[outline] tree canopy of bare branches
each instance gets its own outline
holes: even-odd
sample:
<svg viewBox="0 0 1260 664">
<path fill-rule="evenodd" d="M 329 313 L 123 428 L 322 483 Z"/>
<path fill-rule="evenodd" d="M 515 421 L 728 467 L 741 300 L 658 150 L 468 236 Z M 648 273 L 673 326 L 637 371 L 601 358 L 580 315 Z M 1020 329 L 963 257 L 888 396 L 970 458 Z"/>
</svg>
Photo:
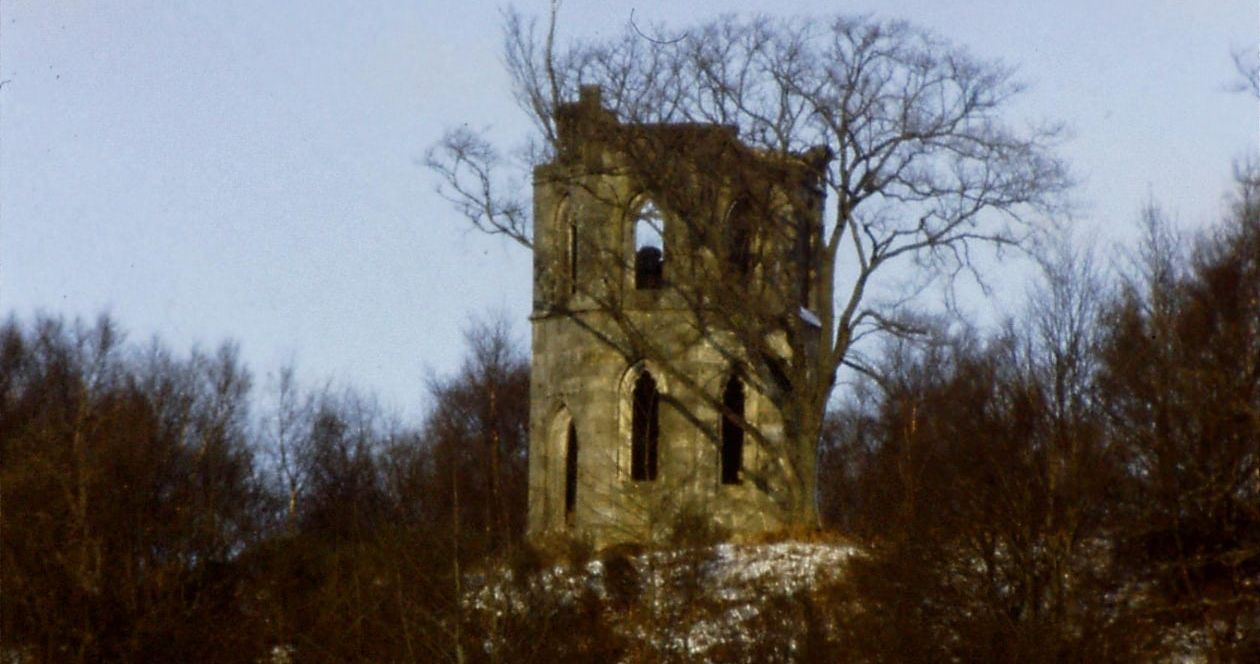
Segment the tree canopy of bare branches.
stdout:
<svg viewBox="0 0 1260 664">
<path fill-rule="evenodd" d="M 504 57 L 516 100 L 535 127 L 523 150 L 507 152 L 466 127 L 450 131 L 428 152 L 427 163 L 440 180 L 439 191 L 477 228 L 535 250 L 528 191 L 521 186 L 532 168 L 555 160 L 564 151 L 564 109 L 585 86 L 599 86 L 604 105 L 623 126 L 707 125 L 728 127 L 745 146 L 764 153 L 796 157 L 821 169 L 825 215 L 815 243 L 821 268 L 811 271 L 807 288 L 822 337 L 789 336 L 791 354 L 764 352 L 767 331 L 782 329 L 783 306 L 766 307 L 738 288 L 716 303 L 712 288 L 688 295 L 682 283 L 671 284 L 696 311 L 701 333 L 715 338 L 733 330 L 753 375 L 762 377 L 787 420 L 795 426 L 792 443 L 818 439 L 826 406 L 842 370 L 873 371 L 855 348 L 865 337 L 913 332 L 917 327 L 904 318 L 905 307 L 933 281 L 950 293 L 957 278 L 979 278 L 985 252 L 1024 249 L 1051 224 L 1071 184 L 1067 166 L 1054 152 L 1062 133 L 1054 124 L 1023 126 L 1010 119 L 1013 104 L 1023 89 L 1011 66 L 982 58 L 908 22 L 861 16 L 838 16 L 826 21 L 726 16 L 680 30 L 629 24 L 621 35 L 561 43 L 556 2 L 547 21 L 540 22 L 510 11 L 505 14 Z M 711 245 L 724 242 L 731 229 L 677 214 L 692 236 Z M 689 148 L 682 144 L 651 152 L 642 172 L 664 169 Z M 643 156 L 642 146 L 631 138 L 624 151 Z M 751 213 L 768 221 L 774 212 L 763 209 Z M 784 357 L 809 360 L 783 366 Z"/>
</svg>

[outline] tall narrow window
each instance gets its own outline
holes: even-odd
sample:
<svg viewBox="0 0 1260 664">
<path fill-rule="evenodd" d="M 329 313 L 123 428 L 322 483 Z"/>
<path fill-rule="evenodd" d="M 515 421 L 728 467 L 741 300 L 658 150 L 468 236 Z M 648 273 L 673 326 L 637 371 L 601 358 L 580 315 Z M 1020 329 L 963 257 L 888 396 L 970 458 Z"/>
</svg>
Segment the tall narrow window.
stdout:
<svg viewBox="0 0 1260 664">
<path fill-rule="evenodd" d="M 631 457 L 631 476 L 634 481 L 651 481 L 657 478 L 659 432 L 659 395 L 655 380 L 648 371 L 643 371 L 636 381 L 632 396 Z"/>
<path fill-rule="evenodd" d="M 569 215 L 568 222 L 568 250 L 567 254 L 568 262 L 568 281 L 570 295 L 577 293 L 578 275 L 578 262 L 579 258 L 578 249 L 578 231 L 576 219 L 571 215 Z"/>
<path fill-rule="evenodd" d="M 556 295 L 561 297 L 576 293 L 577 286 L 579 251 L 578 246 L 579 242 L 577 222 L 568 198 L 564 198 L 557 207 L 554 237 L 555 258 L 554 262 L 557 286 Z"/>
<path fill-rule="evenodd" d="M 726 257 L 731 275 L 737 278 L 745 278 L 751 269 L 752 257 L 752 247 L 753 225 L 748 204 L 741 200 L 732 207 L 727 217 L 726 231 L 727 235 Z"/>
<path fill-rule="evenodd" d="M 721 435 L 721 483 L 726 484 L 739 484 L 742 467 L 745 432 L 739 421 L 724 411 L 722 420 Z M 745 397 L 743 383 L 736 377 L 731 377 L 727 383 L 723 395 L 723 403 L 726 409 L 738 416 L 741 420 L 745 418 Z"/>
<path fill-rule="evenodd" d="M 571 420 L 568 427 L 565 448 L 565 498 L 564 505 L 566 522 L 571 524 L 576 506 L 577 489 L 578 440 L 575 425 Z"/>
<path fill-rule="evenodd" d="M 634 252 L 635 289 L 661 289 L 663 282 L 663 271 L 665 259 L 664 228 L 664 218 L 654 204 L 648 202 L 642 206 L 637 215 L 634 226 Z"/>
</svg>

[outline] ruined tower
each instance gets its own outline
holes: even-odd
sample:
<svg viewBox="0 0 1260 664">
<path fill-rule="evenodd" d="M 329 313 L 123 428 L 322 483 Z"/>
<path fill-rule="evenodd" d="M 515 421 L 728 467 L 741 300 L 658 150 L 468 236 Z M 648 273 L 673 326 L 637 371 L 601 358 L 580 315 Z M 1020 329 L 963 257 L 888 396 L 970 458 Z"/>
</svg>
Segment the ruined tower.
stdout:
<svg viewBox="0 0 1260 664">
<path fill-rule="evenodd" d="M 623 123 L 601 105 L 600 89 L 587 86 L 576 103 L 562 105 L 557 112 L 558 154 L 534 171 L 534 270 L 528 526 L 532 539 L 556 535 L 584 538 L 596 545 L 667 538 L 679 524 L 716 526 L 740 536 L 804 522 L 813 507 L 815 441 L 790 441 L 784 434 L 784 412 L 771 397 L 774 373 L 788 366 L 807 366 L 818 323 L 814 317 L 822 203 L 820 154 L 797 155 L 753 150 L 739 141 L 734 129 L 720 125 Z"/>
</svg>

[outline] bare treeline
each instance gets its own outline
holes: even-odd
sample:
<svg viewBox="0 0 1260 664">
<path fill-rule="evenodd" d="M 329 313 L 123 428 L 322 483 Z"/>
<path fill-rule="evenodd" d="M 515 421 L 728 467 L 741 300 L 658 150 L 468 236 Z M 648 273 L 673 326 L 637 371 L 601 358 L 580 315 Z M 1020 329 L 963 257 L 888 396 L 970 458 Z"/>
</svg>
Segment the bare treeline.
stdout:
<svg viewBox="0 0 1260 664">
<path fill-rule="evenodd" d="M 855 561 L 835 600 L 851 658 L 857 661 L 1257 661 L 1260 657 L 1260 200 L 1255 173 L 1241 175 L 1239 193 L 1229 220 L 1194 243 L 1175 235 L 1156 208 L 1145 211 L 1146 239 L 1117 283 L 1106 285 L 1087 258 L 1067 251 L 1046 265 L 1043 286 L 1032 293 L 1027 312 L 995 335 L 939 331 L 928 344 L 898 344 L 886 354 L 882 372 L 832 417 L 823 452 L 823 510 L 830 521 L 867 544 L 870 556 Z"/>
<path fill-rule="evenodd" d="M 0 650 L 5 661 L 641 661 L 623 627 L 664 628 L 669 621 L 646 622 L 626 600 L 640 584 L 624 553 L 601 553 L 614 596 L 561 597 L 527 581 L 549 559 L 522 544 L 528 393 L 528 364 L 502 325 L 470 331 L 467 358 L 459 373 L 430 383 L 433 407 L 418 427 L 399 424 L 360 394 L 299 388 L 288 369 L 258 388 L 233 346 L 176 356 L 159 344 L 130 344 L 107 317 L 87 325 L 44 317 L 0 325 Z M 828 419 L 820 460 L 820 508 L 827 525 L 861 546 L 837 584 L 815 588 L 762 613 L 766 629 L 712 651 L 744 660 L 857 661 L 1150 661 L 1199 656 L 1205 661 L 1256 661 L 1260 652 L 1260 182 L 1245 172 L 1229 218 L 1194 242 L 1178 236 L 1150 209 L 1145 240 L 1118 276 L 1107 276 L 1086 255 L 1065 248 L 1049 258 L 1024 311 L 990 334 L 943 323 L 926 335 L 891 341 L 878 368 Z M 470 616 L 469 592 L 490 568 L 516 570 L 526 605 L 493 620 Z M 780 643 L 775 620 L 806 620 L 808 644 Z M 704 560 L 694 565 L 697 583 L 665 591 L 700 593 L 687 607 L 703 607 Z"/>
<path fill-rule="evenodd" d="M 458 374 L 432 383 L 432 411 L 417 429 L 390 421 L 372 401 L 352 392 L 303 391 L 286 369 L 273 384 L 256 390 L 233 345 L 178 357 L 159 344 L 127 344 L 116 323 L 104 316 L 91 325 L 44 317 L 23 324 L 11 318 L 0 327 L 0 481 L 3 513 L 0 559 L 3 582 L 0 658 L 6 661 L 259 661 L 290 657 L 304 661 L 439 661 L 453 649 L 460 565 L 500 553 L 519 539 L 523 518 L 528 365 L 502 325 L 477 327 L 468 334 L 469 356 Z"/>
</svg>

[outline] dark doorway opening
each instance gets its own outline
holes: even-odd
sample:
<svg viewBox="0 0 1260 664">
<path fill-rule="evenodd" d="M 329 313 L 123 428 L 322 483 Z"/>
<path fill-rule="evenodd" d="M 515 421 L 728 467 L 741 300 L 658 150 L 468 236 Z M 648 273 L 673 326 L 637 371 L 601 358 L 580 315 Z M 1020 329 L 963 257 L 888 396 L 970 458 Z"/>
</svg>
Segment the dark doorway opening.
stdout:
<svg viewBox="0 0 1260 664">
<path fill-rule="evenodd" d="M 745 432 L 739 420 L 724 412 L 722 421 L 721 434 L 721 483 L 726 484 L 739 484 L 742 467 Z M 745 419 L 745 397 L 743 384 L 737 377 L 731 377 L 727 382 L 723 395 L 723 404 L 727 410 L 738 416 L 740 420 Z"/>
</svg>

